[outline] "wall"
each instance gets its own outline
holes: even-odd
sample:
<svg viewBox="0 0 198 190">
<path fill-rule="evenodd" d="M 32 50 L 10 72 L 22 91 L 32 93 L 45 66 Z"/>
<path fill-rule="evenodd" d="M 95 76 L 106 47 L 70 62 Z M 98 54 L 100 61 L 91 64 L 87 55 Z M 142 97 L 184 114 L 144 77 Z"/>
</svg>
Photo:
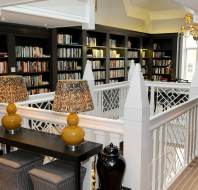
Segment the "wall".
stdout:
<svg viewBox="0 0 198 190">
<path fill-rule="evenodd" d="M 181 31 L 181 27 L 184 23 L 184 20 L 182 19 L 172 19 L 170 20 L 164 20 L 152 21 L 152 23 L 150 23 L 150 26 L 145 26 L 145 32 L 152 33 L 176 33 Z"/>
<path fill-rule="evenodd" d="M 130 17 L 127 16 L 126 13 L 123 3 L 121 0 L 98 0 L 97 6 L 96 19 L 96 24 L 100 24 L 110 26 L 126 29 L 143 32 L 144 30 L 144 21 Z"/>
</svg>

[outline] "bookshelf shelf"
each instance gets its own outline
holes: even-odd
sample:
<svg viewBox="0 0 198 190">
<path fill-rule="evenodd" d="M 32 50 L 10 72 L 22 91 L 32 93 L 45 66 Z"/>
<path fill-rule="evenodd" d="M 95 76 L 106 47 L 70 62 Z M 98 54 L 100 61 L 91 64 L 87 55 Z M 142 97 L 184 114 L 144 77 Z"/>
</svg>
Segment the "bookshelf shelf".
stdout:
<svg viewBox="0 0 198 190">
<path fill-rule="evenodd" d="M 72 47 L 83 47 L 83 45 L 79 44 L 57 44 L 58 49 L 59 48 L 62 48 L 67 47 L 65 48 Z"/>
<path fill-rule="evenodd" d="M 50 72 L 51 71 L 46 71 L 44 72 L 17 72 L 14 74 L 21 75 L 36 75 L 45 74 L 49 74 Z"/>
<path fill-rule="evenodd" d="M 96 49 L 106 49 L 108 47 L 106 46 L 91 46 L 87 45 L 86 47 L 89 49 L 93 49 L 91 48 Z"/>
<path fill-rule="evenodd" d="M 34 89 L 47 88 L 49 88 L 50 84 L 46 84 L 48 85 L 44 85 L 32 86 L 27 86 L 28 91 L 30 88 L 31 90 Z"/>
<path fill-rule="evenodd" d="M 76 58 L 68 57 L 62 57 L 64 58 L 59 57 L 56 59 L 61 60 L 80 60 L 84 58 L 82 57 L 74 57 Z"/>
<path fill-rule="evenodd" d="M 110 68 L 110 70 L 116 70 L 125 69 L 125 67 L 119 67 L 115 68 Z"/>
<path fill-rule="evenodd" d="M 58 73 L 79 73 L 83 70 L 58 70 Z"/>
</svg>

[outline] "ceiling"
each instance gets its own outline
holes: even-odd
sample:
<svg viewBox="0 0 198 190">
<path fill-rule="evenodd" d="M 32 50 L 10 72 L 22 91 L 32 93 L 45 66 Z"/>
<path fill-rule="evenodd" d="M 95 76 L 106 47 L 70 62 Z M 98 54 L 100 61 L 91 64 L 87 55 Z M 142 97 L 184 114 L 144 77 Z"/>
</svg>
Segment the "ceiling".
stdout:
<svg viewBox="0 0 198 190">
<path fill-rule="evenodd" d="M 137 6 L 148 10 L 151 11 L 160 11 L 167 10 L 178 9 L 182 9 L 183 11 L 183 8 L 179 3 L 175 2 L 172 0 L 129 0 L 131 5 Z"/>
</svg>

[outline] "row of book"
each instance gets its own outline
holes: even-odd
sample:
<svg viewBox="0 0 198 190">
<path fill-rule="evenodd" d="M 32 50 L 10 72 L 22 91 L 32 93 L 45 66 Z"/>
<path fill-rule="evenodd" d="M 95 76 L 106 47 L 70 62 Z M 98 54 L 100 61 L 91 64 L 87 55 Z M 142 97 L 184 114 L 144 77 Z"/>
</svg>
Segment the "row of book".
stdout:
<svg viewBox="0 0 198 190">
<path fill-rule="evenodd" d="M 105 68 L 100 60 L 87 60 L 87 63 L 90 63 L 92 65 L 92 69 L 105 69 Z"/>
<path fill-rule="evenodd" d="M 167 56 L 166 53 L 167 52 L 161 52 L 157 51 L 159 52 L 153 52 L 153 58 L 171 58 L 171 56 Z"/>
<path fill-rule="evenodd" d="M 93 47 L 97 46 L 97 42 L 95 37 L 87 37 L 86 40 L 86 45 L 89 46 Z"/>
<path fill-rule="evenodd" d="M 61 73 L 63 74 L 58 74 L 58 80 L 62 80 L 73 79 L 81 79 L 81 73 Z"/>
<path fill-rule="evenodd" d="M 149 53 L 148 50 L 143 50 L 141 53 L 142 58 L 148 58 L 149 57 Z"/>
<path fill-rule="evenodd" d="M 110 78 L 115 78 L 124 77 L 124 69 L 119 69 L 121 70 L 110 70 L 109 75 L 110 73 Z"/>
<path fill-rule="evenodd" d="M 110 82 L 108 83 L 116 83 L 120 81 L 117 79 L 112 79 L 108 81 Z"/>
<path fill-rule="evenodd" d="M 28 90 L 28 94 L 31 95 L 37 94 L 46 93 L 50 92 L 50 89 L 46 88 L 42 88 L 38 89 L 34 89 Z"/>
<path fill-rule="evenodd" d="M 59 58 L 81 58 L 82 56 L 82 49 L 80 48 L 58 48 L 57 55 Z"/>
<path fill-rule="evenodd" d="M 26 82 L 27 87 L 34 87 L 46 85 L 49 85 L 49 82 L 47 81 L 43 81 L 43 76 L 41 75 L 37 75 L 35 76 L 24 76 L 24 78 Z"/>
<path fill-rule="evenodd" d="M 170 74 L 170 68 L 168 67 L 164 67 L 160 68 L 153 68 L 153 74 Z"/>
<path fill-rule="evenodd" d="M 16 49 L 16 57 L 18 58 L 22 57 L 23 58 L 38 58 L 49 57 L 49 56 L 44 54 L 43 52 L 43 48 L 41 47 L 25 46 L 16 46 L 15 51 Z"/>
<path fill-rule="evenodd" d="M 107 72 L 103 71 L 95 71 L 93 72 L 94 76 L 94 79 L 97 80 L 105 79 L 106 78 L 106 74 L 105 73 Z"/>
<path fill-rule="evenodd" d="M 147 65 L 147 61 L 146 60 L 142 60 L 142 66 L 146 66 Z"/>
<path fill-rule="evenodd" d="M 120 58 L 120 54 L 116 51 L 118 50 L 110 50 L 110 58 Z"/>
<path fill-rule="evenodd" d="M 170 66 L 172 62 L 172 60 L 153 60 L 153 66 Z"/>
<path fill-rule="evenodd" d="M 117 46 L 117 41 L 114 39 L 110 39 L 109 42 L 110 47 L 112 48 L 116 48 Z"/>
<path fill-rule="evenodd" d="M 95 81 L 95 85 L 100 85 L 105 84 L 105 81 Z"/>
<path fill-rule="evenodd" d="M 128 53 L 128 58 L 139 58 L 139 52 L 137 51 L 128 51 L 127 55 Z"/>
<path fill-rule="evenodd" d="M 23 72 L 27 73 L 34 72 L 48 72 L 49 70 L 49 62 L 47 61 L 19 61 L 15 62 L 17 63 L 17 72 Z"/>
<path fill-rule="evenodd" d="M 152 75 L 152 80 L 157 81 L 166 80 L 167 81 L 169 79 L 165 78 L 161 77 L 163 76 L 157 75 Z"/>
<path fill-rule="evenodd" d="M 103 58 L 104 56 L 104 50 L 102 49 L 89 49 L 87 52 L 87 57 L 90 58 Z"/>
<path fill-rule="evenodd" d="M 66 71 L 77 70 L 81 70 L 81 66 L 79 66 L 77 61 L 76 61 L 70 60 L 72 61 L 60 61 L 56 62 L 58 63 L 57 67 L 58 65 L 58 71 Z"/>
<path fill-rule="evenodd" d="M 72 44 L 72 35 L 68 34 L 58 34 L 57 36 L 57 40 L 58 44 L 59 44 L 63 45 Z"/>
<path fill-rule="evenodd" d="M 110 60 L 110 68 L 120 68 L 125 66 L 125 61 L 123 60 Z"/>
<path fill-rule="evenodd" d="M 1 61 L 0 64 L 0 74 L 6 74 L 8 72 L 7 69 L 7 62 L 5 61 Z"/>
</svg>

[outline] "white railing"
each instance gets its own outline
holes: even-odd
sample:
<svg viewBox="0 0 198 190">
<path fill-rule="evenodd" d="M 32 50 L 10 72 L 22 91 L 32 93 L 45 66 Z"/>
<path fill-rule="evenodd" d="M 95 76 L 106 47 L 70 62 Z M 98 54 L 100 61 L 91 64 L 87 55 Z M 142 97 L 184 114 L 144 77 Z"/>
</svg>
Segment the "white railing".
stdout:
<svg viewBox="0 0 198 190">
<path fill-rule="evenodd" d="M 150 105 L 150 115 L 152 116 L 162 112 L 171 108 L 172 107 L 180 104 L 187 101 L 189 97 L 190 84 L 189 83 L 185 83 L 165 82 L 151 82 L 147 81 L 146 84 L 146 85 L 149 89 Z"/>
<path fill-rule="evenodd" d="M 152 173 L 152 190 L 165 190 L 195 157 L 196 139 L 196 134 L 198 122 L 197 118 L 198 114 L 198 98 L 189 101 L 173 108 L 158 115 L 153 117 L 150 119 L 151 125 L 151 131 L 153 139 L 153 150 Z"/>
<path fill-rule="evenodd" d="M 88 114 L 100 117 L 115 119 L 123 118 L 124 106 L 128 91 L 129 87 L 129 82 L 122 82 L 118 83 L 108 84 L 103 85 L 99 85 L 94 87 L 94 94 L 96 102 L 95 109 L 93 112 L 89 112 Z M 182 103 L 188 100 L 190 84 L 181 83 L 163 82 L 154 82 L 146 81 L 145 83 L 147 88 L 148 96 L 150 103 L 150 116 L 155 115 L 168 109 L 174 106 Z M 31 107 L 35 107 L 45 109 L 51 109 L 52 105 L 52 101 L 54 96 L 54 92 L 49 93 L 30 96 L 29 100 L 19 104 L 20 105 L 28 105 Z"/>
</svg>

